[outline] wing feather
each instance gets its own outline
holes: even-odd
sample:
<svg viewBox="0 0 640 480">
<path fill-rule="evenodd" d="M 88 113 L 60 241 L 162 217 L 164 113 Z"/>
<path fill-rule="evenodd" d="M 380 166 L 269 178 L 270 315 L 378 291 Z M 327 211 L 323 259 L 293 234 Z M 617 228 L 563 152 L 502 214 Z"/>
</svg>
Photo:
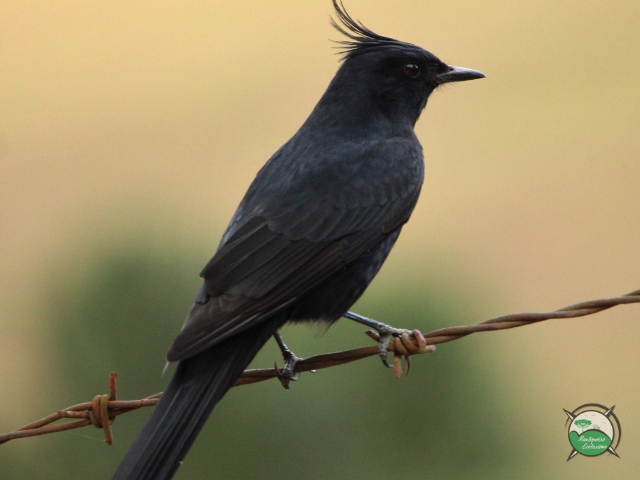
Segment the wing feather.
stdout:
<svg viewBox="0 0 640 480">
<path fill-rule="evenodd" d="M 414 141 L 400 141 L 384 144 L 377 141 L 363 145 L 358 155 L 335 156 L 325 155 L 315 163 L 305 164 L 305 170 L 280 167 L 280 171 L 294 171 L 290 176 L 284 175 L 278 184 L 273 177 L 273 168 L 278 168 L 278 155 L 284 155 L 282 162 L 290 162 L 291 154 L 286 152 L 286 146 L 263 168 L 245 196 L 215 255 L 202 271 L 204 284 L 179 336 L 168 354 L 169 361 L 177 361 L 188 357 L 266 319 L 303 296 L 380 242 L 407 221 L 417 200 L 423 177 L 422 154 Z M 334 180 L 327 189 L 322 177 Z M 398 151 L 406 153 L 402 162 L 397 160 Z M 326 157 L 337 158 L 333 163 L 325 161 Z M 344 178 L 345 171 L 352 177 Z M 358 162 L 358 156 L 367 160 Z"/>
</svg>

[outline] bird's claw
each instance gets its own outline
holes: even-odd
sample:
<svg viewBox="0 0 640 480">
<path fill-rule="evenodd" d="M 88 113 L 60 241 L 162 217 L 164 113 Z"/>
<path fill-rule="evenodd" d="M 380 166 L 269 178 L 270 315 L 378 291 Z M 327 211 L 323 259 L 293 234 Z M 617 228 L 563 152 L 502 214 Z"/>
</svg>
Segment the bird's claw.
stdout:
<svg viewBox="0 0 640 480">
<path fill-rule="evenodd" d="M 374 331 L 365 332 L 371 337 L 378 341 L 378 349 L 380 357 L 384 365 L 388 368 L 394 368 L 394 375 L 399 378 L 402 374 L 402 358 L 404 358 L 406 363 L 406 374 L 409 375 L 411 364 L 411 355 L 431 352 L 435 350 L 435 345 L 428 345 L 424 336 L 419 330 L 398 329 L 387 325 L 384 325 Z M 393 366 L 389 364 L 387 359 L 388 357 L 389 347 L 391 343 L 394 354 Z"/>
<path fill-rule="evenodd" d="M 388 362 L 387 357 L 388 359 L 388 350 L 389 342 L 392 334 L 389 332 L 379 332 L 378 345 L 378 353 L 381 359 L 383 364 L 388 368 L 393 368 Z"/>
<path fill-rule="evenodd" d="M 300 374 L 295 372 L 295 366 L 300 359 L 292 353 L 285 358 L 285 363 L 282 369 L 279 368 L 275 362 L 275 368 L 277 377 L 280 381 L 282 385 L 286 390 L 290 389 L 290 381 L 296 381 L 300 378 Z"/>
<path fill-rule="evenodd" d="M 288 348 L 279 332 L 275 332 L 274 337 L 280 349 L 285 363 L 282 371 L 275 363 L 275 369 L 277 377 L 285 389 L 290 389 L 290 382 L 298 380 L 301 374 L 295 372 L 295 367 L 298 361 L 303 360 L 298 357 Z"/>
</svg>

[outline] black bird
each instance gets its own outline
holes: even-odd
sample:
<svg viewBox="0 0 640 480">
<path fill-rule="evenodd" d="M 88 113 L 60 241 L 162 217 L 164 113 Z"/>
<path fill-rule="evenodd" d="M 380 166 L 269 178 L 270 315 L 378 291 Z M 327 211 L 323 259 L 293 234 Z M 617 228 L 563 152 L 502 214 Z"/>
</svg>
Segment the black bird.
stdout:
<svg viewBox="0 0 640 480">
<path fill-rule="evenodd" d="M 274 154 L 256 176 L 235 213 L 216 252 L 202 272 L 203 283 L 183 327 L 167 354 L 168 362 L 179 362 L 172 380 L 115 474 L 115 479 L 163 479 L 172 477 L 212 410 L 266 342 L 287 322 L 336 322 L 356 302 L 382 266 L 419 198 L 424 172 L 422 149 L 413 129 L 431 93 L 442 84 L 485 77 L 481 72 L 447 65 L 423 48 L 376 34 L 349 16 L 341 3 L 333 1 L 339 23 L 332 23 L 347 39 L 340 42 L 343 52 L 342 64 L 316 107 L 297 133 Z"/>
</svg>

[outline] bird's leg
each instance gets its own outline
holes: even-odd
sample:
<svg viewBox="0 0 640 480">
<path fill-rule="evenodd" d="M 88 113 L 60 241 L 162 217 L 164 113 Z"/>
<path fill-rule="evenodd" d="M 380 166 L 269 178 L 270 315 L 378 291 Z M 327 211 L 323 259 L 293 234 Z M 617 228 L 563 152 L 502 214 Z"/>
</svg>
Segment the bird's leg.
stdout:
<svg viewBox="0 0 640 480">
<path fill-rule="evenodd" d="M 281 351 L 285 363 L 283 368 L 279 369 L 276 364 L 276 370 L 278 373 L 278 377 L 285 389 L 290 389 L 290 382 L 298 380 L 300 375 L 299 373 L 294 373 L 295 365 L 300 359 L 288 348 L 279 332 L 276 332 L 273 336 Z"/>
<path fill-rule="evenodd" d="M 407 361 L 407 374 L 410 367 L 410 357 L 411 353 L 422 353 L 423 343 L 426 347 L 426 342 L 420 332 L 416 330 L 399 329 L 366 317 L 360 315 L 349 311 L 342 316 L 374 329 L 378 333 L 379 353 L 383 363 L 386 367 L 391 368 L 387 360 L 389 340 L 394 337 L 394 345 L 401 355 L 403 355 Z M 418 339 L 420 345 L 419 350 L 411 341 L 412 336 Z"/>
</svg>

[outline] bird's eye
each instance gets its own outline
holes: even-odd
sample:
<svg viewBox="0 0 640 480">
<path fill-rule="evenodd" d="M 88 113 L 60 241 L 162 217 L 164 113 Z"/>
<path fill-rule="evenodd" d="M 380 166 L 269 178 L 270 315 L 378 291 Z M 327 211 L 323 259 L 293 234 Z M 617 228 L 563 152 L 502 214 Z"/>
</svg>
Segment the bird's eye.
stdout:
<svg viewBox="0 0 640 480">
<path fill-rule="evenodd" d="M 403 66 L 403 72 L 408 76 L 411 78 L 417 78 L 420 74 L 420 68 L 417 64 L 413 63 L 408 63 Z"/>
</svg>

